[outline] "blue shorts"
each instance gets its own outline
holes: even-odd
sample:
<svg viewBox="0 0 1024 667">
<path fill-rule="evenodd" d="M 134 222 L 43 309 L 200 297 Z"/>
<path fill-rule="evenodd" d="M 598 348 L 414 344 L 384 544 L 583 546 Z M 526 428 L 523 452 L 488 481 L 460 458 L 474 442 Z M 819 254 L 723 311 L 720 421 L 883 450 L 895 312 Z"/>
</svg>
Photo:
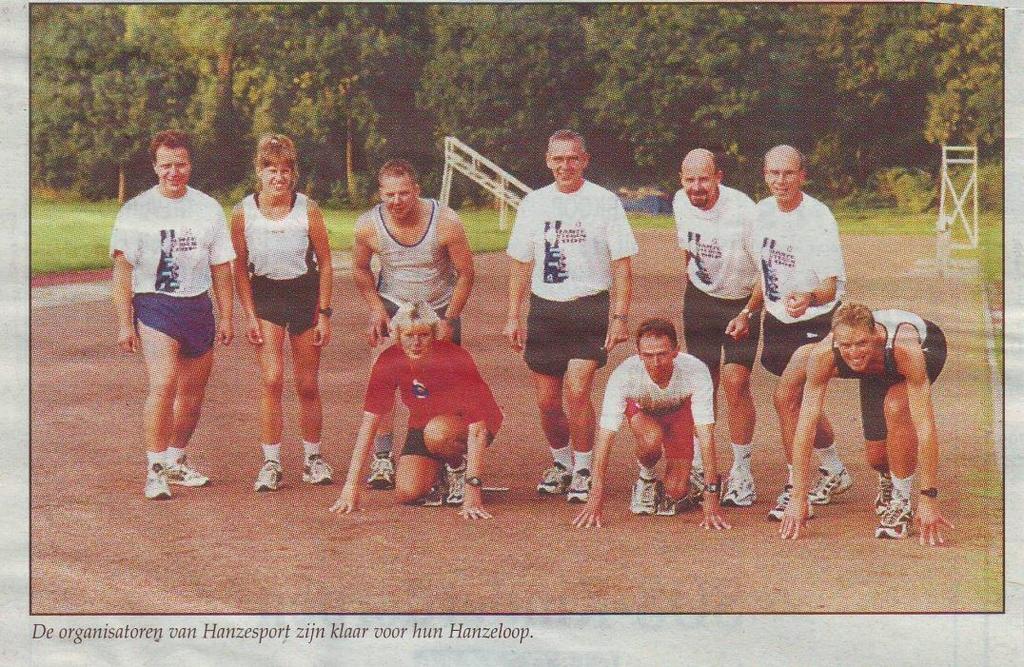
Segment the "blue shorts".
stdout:
<svg viewBox="0 0 1024 667">
<path fill-rule="evenodd" d="M 200 358 L 213 347 L 216 333 L 216 328 L 211 300 L 207 292 L 193 297 L 178 297 L 157 293 L 138 293 L 133 296 L 134 317 L 136 324 L 139 322 L 176 340 L 180 345 L 180 351 L 183 356 L 190 358 Z"/>
</svg>

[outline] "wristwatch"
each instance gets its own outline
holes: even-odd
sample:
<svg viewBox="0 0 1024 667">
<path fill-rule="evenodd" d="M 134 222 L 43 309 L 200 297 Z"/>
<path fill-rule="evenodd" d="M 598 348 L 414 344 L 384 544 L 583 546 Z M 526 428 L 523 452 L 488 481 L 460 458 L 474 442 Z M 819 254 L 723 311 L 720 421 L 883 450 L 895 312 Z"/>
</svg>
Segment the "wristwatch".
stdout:
<svg viewBox="0 0 1024 667">
<path fill-rule="evenodd" d="M 930 488 L 921 489 L 920 492 L 921 495 L 934 499 L 938 497 L 938 492 L 937 488 L 933 487 L 928 487 Z"/>
<path fill-rule="evenodd" d="M 628 320 L 628 316 L 627 315 L 619 314 L 613 314 L 611 317 L 612 320 L 619 320 L 625 322 L 629 321 Z"/>
<path fill-rule="evenodd" d="M 319 308 L 317 312 L 329 318 L 333 316 L 333 308 L 329 306 L 323 308 Z"/>
<path fill-rule="evenodd" d="M 478 487 L 482 487 L 483 482 L 480 478 L 475 476 L 465 478 L 465 483 L 471 486 Z"/>
</svg>

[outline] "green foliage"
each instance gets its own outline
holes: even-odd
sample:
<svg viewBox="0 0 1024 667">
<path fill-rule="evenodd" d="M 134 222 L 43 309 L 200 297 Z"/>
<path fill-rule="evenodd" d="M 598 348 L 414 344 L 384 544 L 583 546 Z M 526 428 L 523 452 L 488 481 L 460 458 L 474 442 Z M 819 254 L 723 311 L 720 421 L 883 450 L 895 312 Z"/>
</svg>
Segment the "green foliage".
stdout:
<svg viewBox="0 0 1024 667">
<path fill-rule="evenodd" d="M 89 198 L 113 197 L 123 172 L 129 196 L 153 183 L 145 148 L 151 134 L 168 126 L 186 129 L 195 137 L 194 185 L 208 191 L 227 194 L 251 178 L 251 155 L 260 134 L 276 130 L 293 136 L 299 149 L 300 187 L 326 202 L 362 206 L 374 188 L 373 173 L 387 158 L 406 157 L 420 169 L 429 193 L 439 188 L 442 136 L 454 134 L 533 186 L 551 180 L 542 159 L 549 133 L 566 125 L 584 133 L 593 158 L 588 177 L 609 186 L 655 184 L 674 190 L 677 165 L 687 150 L 700 145 L 720 151 L 728 182 L 757 196 L 765 195 L 760 158 L 771 145 L 788 142 L 806 153 L 812 190 L 872 207 L 884 201 L 865 194 L 875 174 L 900 167 L 912 176 L 891 191 L 916 191 L 898 203 L 911 211 L 926 206 L 913 170 L 934 171 L 940 143 L 978 143 L 983 155 L 994 155 L 1002 139 L 1003 12 L 991 7 L 892 3 L 863 5 L 677 4 L 441 4 L 31 5 L 31 178 L 34 187 L 70 188 Z M 476 186 L 459 187 L 455 195 L 484 205 L 490 201 Z M 1002 195 L 982 182 L 984 205 L 993 205 Z"/>
<path fill-rule="evenodd" d="M 877 194 L 885 200 L 893 202 L 899 210 L 911 213 L 921 213 L 933 209 L 938 197 L 937 180 L 934 176 L 923 171 L 898 167 L 880 171 L 875 176 L 877 183 Z"/>
</svg>

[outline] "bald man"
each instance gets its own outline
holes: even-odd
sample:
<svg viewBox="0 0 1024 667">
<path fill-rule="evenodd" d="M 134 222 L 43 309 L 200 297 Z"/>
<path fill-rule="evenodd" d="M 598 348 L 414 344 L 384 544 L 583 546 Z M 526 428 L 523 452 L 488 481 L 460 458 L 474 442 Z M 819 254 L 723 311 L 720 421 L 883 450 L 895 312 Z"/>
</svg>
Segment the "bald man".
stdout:
<svg viewBox="0 0 1024 667">
<path fill-rule="evenodd" d="M 792 483 L 792 448 L 803 392 L 802 369 L 786 367 L 800 346 L 819 342 L 830 332 L 832 316 L 844 292 L 845 270 L 836 221 L 828 207 L 802 190 L 806 180 L 804 155 L 791 146 L 779 145 L 766 152 L 763 177 L 773 195 L 756 204 L 752 251 L 760 257 L 760 284 L 765 310 L 763 329 L 764 339 L 761 361 L 766 370 L 780 378 L 773 399 L 779 416 L 782 445 L 789 465 L 789 478 L 769 516 L 770 520 L 781 521 L 790 498 Z M 823 414 L 817 422 L 814 441 L 820 462 L 820 475 L 809 495 L 810 504 L 825 505 L 852 486 L 852 479 L 836 450 L 833 429 Z"/>
<path fill-rule="evenodd" d="M 750 388 L 750 374 L 755 360 L 760 333 L 761 292 L 755 290 L 758 272 L 751 239 L 754 222 L 754 203 L 746 194 L 721 184 L 723 176 L 715 155 L 709 150 L 698 148 L 689 152 L 682 161 L 680 172 L 681 189 L 675 194 L 673 205 L 679 244 L 683 251 L 687 274 L 683 310 L 684 333 L 687 352 L 701 360 L 710 370 L 716 396 L 719 384 L 723 387 L 728 406 L 729 430 L 734 459 L 722 503 L 726 506 L 745 507 L 754 504 L 756 496 L 750 465 L 755 414 Z M 699 449 L 694 448 L 694 487 L 702 476 Z"/>
</svg>

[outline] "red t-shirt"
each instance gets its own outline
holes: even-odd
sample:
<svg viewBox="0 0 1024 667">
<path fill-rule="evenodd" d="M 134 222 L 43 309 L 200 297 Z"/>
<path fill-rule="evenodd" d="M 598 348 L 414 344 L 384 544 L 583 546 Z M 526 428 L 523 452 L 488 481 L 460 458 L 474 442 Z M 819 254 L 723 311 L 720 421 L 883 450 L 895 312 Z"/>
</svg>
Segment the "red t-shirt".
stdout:
<svg viewBox="0 0 1024 667">
<path fill-rule="evenodd" d="M 408 358 L 398 343 L 394 344 L 382 353 L 372 368 L 364 404 L 365 411 L 379 416 L 393 409 L 395 388 L 399 389 L 403 401 L 410 410 L 409 428 L 423 429 L 432 417 L 444 414 L 460 414 L 469 424 L 485 420 L 489 433 L 496 434 L 504 418 L 488 386 L 482 378 L 470 354 L 460 346 L 441 341 L 434 341 L 426 357 L 416 360 Z"/>
</svg>

